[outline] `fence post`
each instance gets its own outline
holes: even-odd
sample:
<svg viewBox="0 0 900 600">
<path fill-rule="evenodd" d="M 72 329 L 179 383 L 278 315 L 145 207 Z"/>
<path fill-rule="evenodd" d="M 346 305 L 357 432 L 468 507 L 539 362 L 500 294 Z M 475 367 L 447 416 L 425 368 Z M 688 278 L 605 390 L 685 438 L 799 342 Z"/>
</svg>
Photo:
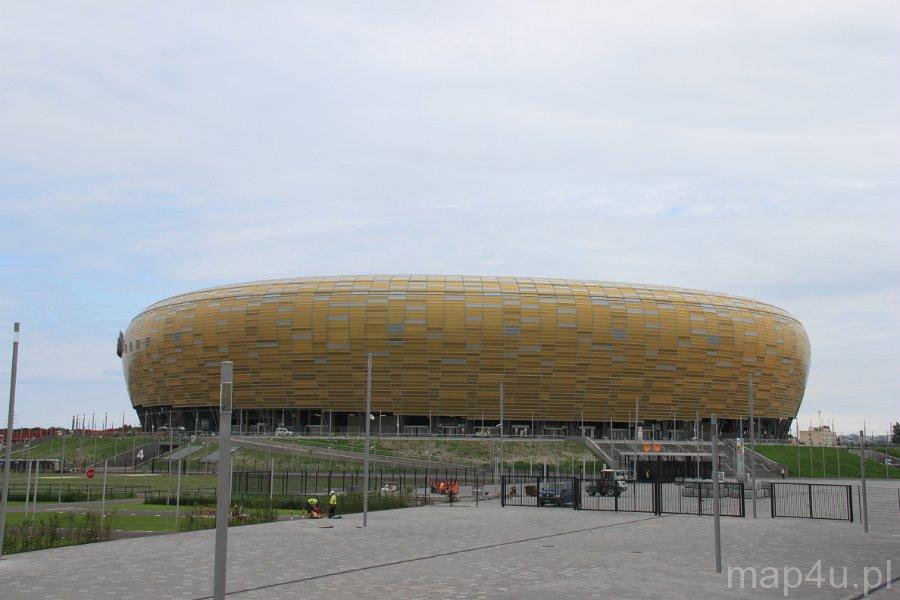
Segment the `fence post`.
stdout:
<svg viewBox="0 0 900 600">
<path fill-rule="evenodd" d="M 776 495 L 775 497 L 776 483 L 774 482 L 770 482 L 770 495 L 771 513 L 771 517 L 774 518 L 776 517 Z"/>
<path fill-rule="evenodd" d="M 501 475 L 501 507 L 505 507 L 506 503 L 506 496 L 505 477 Z"/>
<path fill-rule="evenodd" d="M 808 493 L 809 511 L 809 515 L 812 520 L 813 517 L 813 506 L 812 485 L 814 484 L 807 484 L 808 486 Z"/>
<path fill-rule="evenodd" d="M 852 493 L 852 487 L 847 484 L 846 489 L 848 503 L 849 515 L 849 519 L 851 523 L 854 522 L 853 506 Z M 900 489 L 898 489 L 898 496 L 900 496 Z"/>
<path fill-rule="evenodd" d="M 695 483 L 696 487 L 696 491 L 698 511 L 698 517 L 702 517 L 702 484 L 699 480 Z"/>
</svg>

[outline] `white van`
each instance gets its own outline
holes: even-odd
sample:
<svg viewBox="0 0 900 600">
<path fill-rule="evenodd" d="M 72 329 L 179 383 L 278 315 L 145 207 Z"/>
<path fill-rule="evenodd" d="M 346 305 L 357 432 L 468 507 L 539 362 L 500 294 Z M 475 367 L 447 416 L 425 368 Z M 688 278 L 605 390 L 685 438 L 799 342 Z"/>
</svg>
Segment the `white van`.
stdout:
<svg viewBox="0 0 900 600">
<path fill-rule="evenodd" d="M 291 430 L 285 427 L 278 427 L 275 431 L 275 435 L 278 436 L 286 436 L 291 437 L 295 434 Z"/>
</svg>

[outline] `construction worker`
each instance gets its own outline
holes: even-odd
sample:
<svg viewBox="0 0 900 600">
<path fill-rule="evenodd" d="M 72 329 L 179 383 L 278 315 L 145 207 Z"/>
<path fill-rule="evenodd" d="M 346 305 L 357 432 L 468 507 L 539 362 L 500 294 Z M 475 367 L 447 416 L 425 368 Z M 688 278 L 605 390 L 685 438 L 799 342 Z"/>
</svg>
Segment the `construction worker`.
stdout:
<svg viewBox="0 0 900 600">
<path fill-rule="evenodd" d="M 331 490 L 329 499 L 328 518 L 334 518 L 336 514 L 337 500 L 337 496 L 335 491 Z"/>
<path fill-rule="evenodd" d="M 318 504 L 318 499 L 314 497 L 310 497 L 307 501 L 307 511 L 310 518 L 314 518 L 314 513 L 316 508 Z"/>
</svg>

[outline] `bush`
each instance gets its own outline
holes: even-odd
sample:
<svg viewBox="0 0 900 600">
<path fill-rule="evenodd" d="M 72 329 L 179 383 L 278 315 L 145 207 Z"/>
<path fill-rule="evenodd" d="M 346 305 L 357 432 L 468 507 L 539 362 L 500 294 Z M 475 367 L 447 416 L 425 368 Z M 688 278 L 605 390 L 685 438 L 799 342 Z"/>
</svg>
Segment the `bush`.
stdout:
<svg viewBox="0 0 900 600">
<path fill-rule="evenodd" d="M 46 517 L 37 519 L 28 518 L 19 526 L 7 526 L 4 539 L 3 552 L 7 554 L 104 541 L 111 539 L 111 532 L 108 518 L 104 521 L 99 513 L 91 511 L 82 515 L 69 512 L 63 514 L 53 513 Z"/>
<path fill-rule="evenodd" d="M 254 508 L 245 506 L 240 503 L 233 503 L 229 517 L 229 527 L 277 521 L 278 516 L 277 511 L 270 506 Z M 212 507 L 204 507 L 194 506 L 189 512 L 186 517 L 179 525 L 179 529 L 183 531 L 190 531 L 215 528 L 216 522 L 216 509 Z"/>
<path fill-rule="evenodd" d="M 272 500 L 262 495 L 243 495 L 237 494 L 232 497 L 232 502 L 247 508 L 262 509 L 263 508 L 305 510 L 308 498 L 317 498 L 320 505 L 327 510 L 329 496 L 312 494 L 306 495 L 274 496 Z M 369 493 L 368 509 L 374 511 L 408 507 L 418 505 L 418 498 L 413 492 L 409 491 L 400 494 L 384 494 L 373 492 Z M 337 514 L 345 514 L 362 512 L 362 492 L 338 494 Z M 211 506 L 215 504 L 215 497 L 208 495 L 181 495 L 180 506 Z M 166 504 L 166 493 L 145 494 L 145 503 Z M 177 498 L 173 495 L 168 498 L 169 505 L 174 507 Z M 204 511 L 199 510 L 198 515 Z"/>
</svg>

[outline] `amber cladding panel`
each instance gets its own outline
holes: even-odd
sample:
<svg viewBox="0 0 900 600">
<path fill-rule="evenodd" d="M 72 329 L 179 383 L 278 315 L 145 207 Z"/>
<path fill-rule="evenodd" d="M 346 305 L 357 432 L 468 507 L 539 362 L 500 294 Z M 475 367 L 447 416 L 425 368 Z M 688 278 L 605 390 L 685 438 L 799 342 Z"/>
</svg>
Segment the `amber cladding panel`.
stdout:
<svg viewBox="0 0 900 600">
<path fill-rule="evenodd" d="M 135 318 L 125 332 L 124 372 L 134 406 L 216 406 L 220 360 L 234 361 L 236 408 L 311 408 L 350 412 L 361 411 L 365 399 L 366 353 L 374 352 L 373 410 L 406 415 L 441 415 L 474 418 L 498 416 L 498 383 L 504 382 L 506 418 L 558 420 L 630 420 L 638 398 L 643 419 L 689 418 L 697 412 L 735 418 L 747 415 L 747 376 L 754 373 L 756 414 L 773 418 L 794 418 L 802 399 L 810 363 L 809 339 L 800 323 L 783 310 L 767 304 L 722 294 L 656 286 L 558 279 L 450 276 L 362 276 L 289 279 L 231 285 L 181 295 L 156 303 Z"/>
</svg>

